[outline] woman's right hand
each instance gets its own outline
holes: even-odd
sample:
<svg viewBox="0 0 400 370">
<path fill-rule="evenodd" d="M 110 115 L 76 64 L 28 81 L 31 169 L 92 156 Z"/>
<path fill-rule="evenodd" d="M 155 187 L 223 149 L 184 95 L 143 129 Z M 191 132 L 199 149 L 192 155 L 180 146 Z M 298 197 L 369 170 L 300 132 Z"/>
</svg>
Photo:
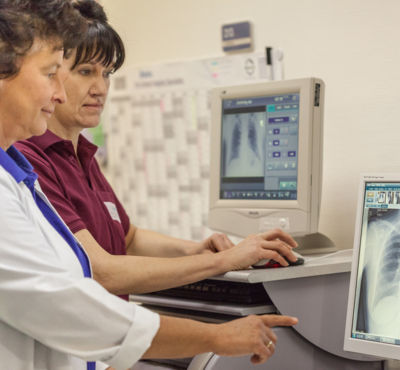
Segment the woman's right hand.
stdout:
<svg viewBox="0 0 400 370">
<path fill-rule="evenodd" d="M 288 234 L 279 229 L 275 229 L 270 231 L 262 233 L 250 235 L 235 246 L 222 252 L 223 258 L 222 264 L 223 263 L 226 271 L 246 269 L 250 266 L 256 263 L 262 259 L 273 259 L 278 262 L 283 266 L 288 266 L 288 262 L 283 258 L 285 257 L 290 261 L 294 262 L 298 259 L 292 252 L 292 248 L 298 247 L 296 241 Z"/>
<path fill-rule="evenodd" d="M 246 355 L 252 352 L 251 361 L 254 364 L 261 364 L 274 354 L 277 338 L 271 328 L 275 326 L 291 326 L 297 324 L 297 318 L 280 315 L 264 315 L 260 316 L 252 315 L 244 318 L 231 321 L 227 323 L 219 324 L 218 332 L 214 344 L 215 348 L 214 352 L 222 356 L 235 356 Z"/>
</svg>

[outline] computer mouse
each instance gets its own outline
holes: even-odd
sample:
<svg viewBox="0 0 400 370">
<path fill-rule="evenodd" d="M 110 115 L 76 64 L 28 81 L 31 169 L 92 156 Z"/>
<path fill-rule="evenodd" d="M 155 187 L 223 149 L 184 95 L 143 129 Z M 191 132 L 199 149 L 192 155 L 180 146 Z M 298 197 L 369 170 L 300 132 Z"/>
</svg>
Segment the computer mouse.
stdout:
<svg viewBox="0 0 400 370">
<path fill-rule="evenodd" d="M 283 266 L 278 262 L 272 259 L 263 259 L 252 265 L 253 268 L 276 268 L 285 267 L 287 266 Z M 293 254 L 297 257 L 297 260 L 293 262 L 288 260 L 285 256 L 285 260 L 289 263 L 289 266 L 296 266 L 304 264 L 304 259 L 300 254 L 293 251 L 292 250 Z"/>
</svg>

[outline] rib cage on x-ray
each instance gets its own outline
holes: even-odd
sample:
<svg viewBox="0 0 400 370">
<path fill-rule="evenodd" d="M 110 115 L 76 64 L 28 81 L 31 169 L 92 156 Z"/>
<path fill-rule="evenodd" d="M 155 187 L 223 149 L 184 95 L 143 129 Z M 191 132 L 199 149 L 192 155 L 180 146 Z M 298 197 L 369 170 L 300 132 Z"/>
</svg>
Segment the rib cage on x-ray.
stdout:
<svg viewBox="0 0 400 370">
<path fill-rule="evenodd" d="M 384 210 L 370 209 L 368 227 L 368 237 L 370 241 L 370 255 L 368 265 L 368 286 L 364 293 L 369 295 L 368 302 L 368 312 L 366 326 L 369 332 L 385 335 L 389 337 L 398 335 L 400 329 L 398 321 L 400 317 L 399 313 L 400 293 L 400 210 Z"/>
<path fill-rule="evenodd" d="M 382 252 L 379 262 L 380 273 L 377 280 L 377 285 L 379 288 L 376 292 L 374 299 L 374 306 L 383 298 L 389 296 L 396 296 L 399 294 L 400 280 L 400 230 L 396 228 L 389 235 Z"/>
<path fill-rule="evenodd" d="M 258 142 L 256 124 L 256 120 L 254 114 L 251 114 L 248 124 L 248 141 L 250 145 L 250 148 L 259 160 L 261 160 L 261 159 L 258 147 Z"/>
<path fill-rule="evenodd" d="M 233 160 L 238 158 L 239 156 L 239 152 L 241 140 L 242 128 L 241 122 L 239 118 L 237 116 L 234 126 L 231 142 L 231 150 L 229 159 L 228 164 Z"/>
<path fill-rule="evenodd" d="M 237 115 L 231 117 L 224 128 L 224 144 L 227 149 L 228 159 L 225 167 L 225 176 L 264 176 L 264 140 L 265 134 L 262 127 L 260 129 L 259 121 L 254 113 Z M 233 127 L 228 126 L 233 125 Z"/>
</svg>

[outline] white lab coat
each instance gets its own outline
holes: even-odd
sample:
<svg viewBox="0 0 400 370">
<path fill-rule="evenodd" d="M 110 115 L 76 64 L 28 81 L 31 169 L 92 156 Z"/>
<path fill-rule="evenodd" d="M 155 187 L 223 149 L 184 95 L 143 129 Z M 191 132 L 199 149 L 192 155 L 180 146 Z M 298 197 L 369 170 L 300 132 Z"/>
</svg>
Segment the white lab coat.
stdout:
<svg viewBox="0 0 400 370">
<path fill-rule="evenodd" d="M 89 278 L 84 278 L 80 263 L 71 248 L 48 222 L 37 206 L 29 190 L 23 182 L 18 183 L 0 164 L 0 369 L 25 370 L 77 370 L 79 360 L 84 369 L 84 361 L 70 358 L 74 356 L 89 361 L 103 361 L 118 369 L 126 369 L 139 359 L 149 346 L 159 326 L 159 316 L 141 307 L 128 303 L 109 293 L 95 281 Z"/>
</svg>

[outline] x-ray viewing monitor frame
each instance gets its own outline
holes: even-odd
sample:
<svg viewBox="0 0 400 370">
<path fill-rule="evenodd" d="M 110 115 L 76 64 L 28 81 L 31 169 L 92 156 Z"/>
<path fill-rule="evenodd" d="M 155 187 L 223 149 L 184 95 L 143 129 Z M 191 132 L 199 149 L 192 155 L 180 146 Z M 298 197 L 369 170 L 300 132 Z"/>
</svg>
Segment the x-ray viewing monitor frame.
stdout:
<svg viewBox="0 0 400 370">
<path fill-rule="evenodd" d="M 306 78 L 254 84 L 216 88 L 212 92 L 211 162 L 210 167 L 210 189 L 209 226 L 213 229 L 244 237 L 250 234 L 278 228 L 290 233 L 297 238 L 303 248 L 302 253 L 307 253 L 305 249 L 311 253 L 332 251 L 336 249 L 329 239 L 318 233 L 318 226 L 321 195 L 323 140 L 323 119 L 325 86 L 323 80 L 316 78 Z M 226 199 L 221 194 L 221 174 L 223 143 L 222 144 L 224 111 L 226 105 L 230 101 L 246 104 L 246 100 L 250 102 L 269 97 L 298 95 L 298 139 L 297 153 L 293 151 L 297 157 L 297 189 L 296 199 Z"/>
<path fill-rule="evenodd" d="M 400 360 L 400 337 L 398 303 L 394 305 L 393 300 L 398 300 L 400 288 L 400 280 L 395 277 L 399 275 L 400 255 L 398 248 L 400 235 L 395 227 L 400 213 L 400 176 L 396 174 L 366 174 L 361 176 L 354 240 L 353 254 L 345 329 L 344 350 L 369 355 Z M 396 193 L 396 199 L 392 201 L 385 198 L 389 192 Z M 376 200 L 377 193 L 382 194 L 382 199 Z M 393 332 L 397 327 L 397 333 Z M 395 321 L 392 316 L 396 317 Z M 373 202 L 381 202 L 377 204 Z"/>
</svg>

